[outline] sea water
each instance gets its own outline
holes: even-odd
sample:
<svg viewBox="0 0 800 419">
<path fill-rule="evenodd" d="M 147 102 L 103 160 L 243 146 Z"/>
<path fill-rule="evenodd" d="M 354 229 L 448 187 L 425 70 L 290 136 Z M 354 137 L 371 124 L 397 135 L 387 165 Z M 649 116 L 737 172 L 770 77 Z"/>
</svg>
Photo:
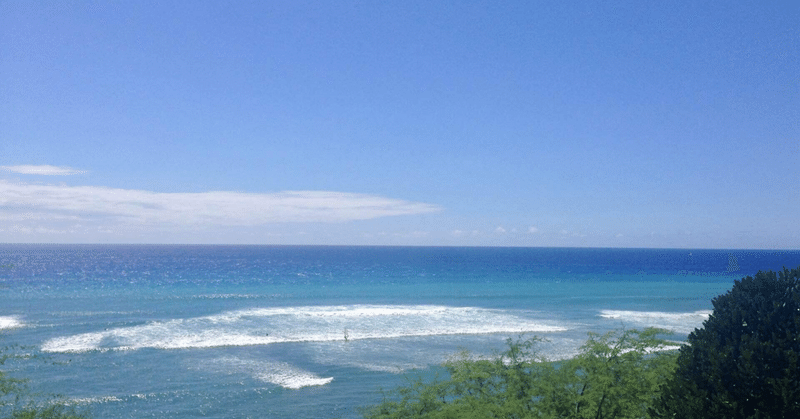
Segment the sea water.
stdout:
<svg viewBox="0 0 800 419">
<path fill-rule="evenodd" d="M 712 298 L 729 290 L 735 280 L 759 271 L 800 266 L 800 251 L 647 249 L 369 247 L 114 245 L 0 245 L 0 346 L 14 344 L 7 352 L 38 356 L 7 361 L 3 368 L 9 375 L 29 378 L 33 391 L 56 394 L 101 418 L 299 418 L 360 417 L 358 408 L 383 401 L 384 391 L 408 383 L 409 378 L 434 374 L 441 363 L 465 349 L 475 356 L 490 356 L 504 349 L 507 338 L 540 336 L 546 340 L 537 349 L 550 360 L 573 357 L 591 332 L 601 333 L 624 328 L 660 327 L 672 331 L 664 337 L 680 343 L 711 314 Z"/>
</svg>

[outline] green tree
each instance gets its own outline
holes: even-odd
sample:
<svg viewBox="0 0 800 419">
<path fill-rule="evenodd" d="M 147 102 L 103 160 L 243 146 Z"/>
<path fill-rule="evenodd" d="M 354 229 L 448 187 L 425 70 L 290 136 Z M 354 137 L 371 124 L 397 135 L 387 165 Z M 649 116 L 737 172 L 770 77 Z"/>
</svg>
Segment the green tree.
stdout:
<svg viewBox="0 0 800 419">
<path fill-rule="evenodd" d="M 713 312 L 702 327 L 689 335 L 688 344 L 680 349 L 675 376 L 665 385 L 660 399 L 651 412 L 653 417 L 678 418 L 800 418 L 800 275 L 800 268 L 789 270 L 785 268 L 780 272 L 759 272 L 753 277 L 748 276 L 736 282 L 729 292 L 713 299 Z"/>
<path fill-rule="evenodd" d="M 577 357 L 564 363 L 558 371 L 556 393 L 543 405 L 551 408 L 546 412 L 548 417 L 591 418 L 646 418 L 648 410 L 657 397 L 661 385 L 673 373 L 675 355 L 673 351 L 656 355 L 652 352 L 665 348 L 667 343 L 656 336 L 667 331 L 651 328 L 643 331 L 627 330 L 599 335 L 593 332 Z"/>
<path fill-rule="evenodd" d="M 363 415 L 368 418 L 529 418 L 556 417 L 579 418 L 644 418 L 662 382 L 672 371 L 674 356 L 669 354 L 651 355 L 652 351 L 663 348 L 666 343 L 656 337 L 662 330 L 648 329 L 643 331 L 630 330 L 602 335 L 591 334 L 577 357 L 570 360 L 551 362 L 538 355 L 534 349 L 539 339 L 508 341 L 508 349 L 493 359 L 474 360 L 467 353 L 444 364 L 450 378 L 427 383 L 418 379 L 410 385 L 397 390 L 397 397 L 365 410 Z"/>
</svg>

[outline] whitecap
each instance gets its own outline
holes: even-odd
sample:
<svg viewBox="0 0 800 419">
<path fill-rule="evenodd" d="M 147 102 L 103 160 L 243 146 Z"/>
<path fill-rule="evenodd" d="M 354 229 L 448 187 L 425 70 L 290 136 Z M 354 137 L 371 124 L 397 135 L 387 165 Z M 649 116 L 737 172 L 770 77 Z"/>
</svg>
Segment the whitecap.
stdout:
<svg viewBox="0 0 800 419">
<path fill-rule="evenodd" d="M 676 333 L 688 334 L 696 328 L 700 327 L 704 321 L 708 319 L 712 312 L 711 310 L 700 310 L 692 312 L 672 312 L 650 311 L 610 310 L 601 310 L 600 317 L 615 320 L 619 320 L 625 323 L 630 323 L 639 327 L 655 327 L 670 330 Z"/>
<path fill-rule="evenodd" d="M 214 360 L 206 364 L 205 367 L 219 373 L 226 373 L 230 374 L 243 373 L 261 381 L 273 384 L 289 389 L 298 389 L 306 387 L 325 385 L 333 381 L 333 377 L 322 377 L 313 373 L 287 363 L 265 360 L 256 360 L 244 359 L 236 357 L 222 357 Z"/>
<path fill-rule="evenodd" d="M 268 382 L 290 389 L 299 389 L 305 387 L 325 385 L 333 381 L 333 377 L 324 378 L 299 370 L 287 368 L 282 368 L 281 370 L 265 372 L 256 377 L 262 380 Z"/>
<path fill-rule="evenodd" d="M 347 365 L 366 371 L 379 372 L 384 372 L 396 374 L 400 374 L 412 370 L 417 370 L 425 368 L 429 366 L 429 364 L 414 364 L 410 363 L 402 364 L 386 364 L 355 362 Z"/>
<path fill-rule="evenodd" d="M 0 330 L 17 328 L 22 326 L 23 324 L 17 316 L 0 316 Z"/>
<path fill-rule="evenodd" d="M 69 399 L 68 404 L 82 405 L 95 404 L 107 403 L 116 402 L 122 402 L 123 400 L 115 396 L 98 396 L 96 397 L 74 398 Z"/>
<path fill-rule="evenodd" d="M 156 322 L 50 339 L 41 348 L 48 352 L 80 352 L 96 350 L 125 350 L 145 348 L 172 349 L 260 345 L 291 342 L 321 342 L 429 336 L 459 335 L 541 333 L 566 331 L 566 327 L 561 323 L 536 319 L 526 312 L 468 307 L 410 305 L 354 305 L 350 306 L 316 306 L 264 308 L 231 311 L 209 316 Z"/>
</svg>

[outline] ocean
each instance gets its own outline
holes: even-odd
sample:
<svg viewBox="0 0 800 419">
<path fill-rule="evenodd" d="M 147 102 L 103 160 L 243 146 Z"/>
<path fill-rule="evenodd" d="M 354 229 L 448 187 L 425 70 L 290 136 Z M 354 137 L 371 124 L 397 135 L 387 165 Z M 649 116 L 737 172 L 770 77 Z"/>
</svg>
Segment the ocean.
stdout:
<svg viewBox="0 0 800 419">
<path fill-rule="evenodd" d="M 386 391 L 408 383 L 413 377 L 435 375 L 441 363 L 465 349 L 475 356 L 490 356 L 504 349 L 506 339 L 534 335 L 547 339 L 538 350 L 552 360 L 573 357 L 589 333 L 654 326 L 671 330 L 667 338 L 680 343 L 711 314 L 711 298 L 728 291 L 735 280 L 758 271 L 800 266 L 800 251 L 652 249 L 271 246 L 140 245 L 44 245 L 0 244 L 0 347 L 12 345 L 5 353 L 37 356 L 26 359 L 9 359 L 1 368 L 12 376 L 29 378 L 32 391 L 57 395 L 100 418 L 357 418 L 361 407 L 382 401 Z"/>
</svg>

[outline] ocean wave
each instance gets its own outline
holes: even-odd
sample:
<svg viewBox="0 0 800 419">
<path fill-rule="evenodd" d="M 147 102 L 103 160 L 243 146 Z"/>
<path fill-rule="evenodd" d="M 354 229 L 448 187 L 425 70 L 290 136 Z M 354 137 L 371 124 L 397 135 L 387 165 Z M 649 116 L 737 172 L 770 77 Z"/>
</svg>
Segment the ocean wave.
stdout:
<svg viewBox="0 0 800 419">
<path fill-rule="evenodd" d="M 97 397 L 73 398 L 69 399 L 67 403 L 74 405 L 82 405 L 97 404 L 117 402 L 123 402 L 123 400 L 115 396 L 95 396 Z"/>
<path fill-rule="evenodd" d="M 333 377 L 321 377 L 315 374 L 284 362 L 280 362 L 259 360 L 251 360 L 234 357 L 224 357 L 212 361 L 206 364 L 205 368 L 210 369 L 216 372 L 230 373 L 245 373 L 258 380 L 280 386 L 289 389 L 298 389 L 313 386 L 319 386 L 327 384 L 333 381 Z"/>
<path fill-rule="evenodd" d="M 707 320 L 712 312 L 711 310 L 700 310 L 692 312 L 671 312 L 649 311 L 611 310 L 601 310 L 600 317 L 615 320 L 620 320 L 624 323 L 631 323 L 640 327 L 655 327 L 670 330 L 676 333 L 689 334 L 696 328 L 700 327 L 705 320 Z"/>
<path fill-rule="evenodd" d="M 218 294 L 205 294 L 195 295 L 188 298 L 195 299 L 257 299 L 267 297 L 275 298 L 281 295 L 267 295 L 267 296 L 255 294 L 245 294 L 223 293 Z"/>
<path fill-rule="evenodd" d="M 410 370 L 416 370 L 425 368 L 429 366 L 429 364 L 413 364 L 409 363 L 405 364 L 391 364 L 363 363 L 354 363 L 349 366 L 358 368 L 365 371 L 382 372 L 398 374 L 404 373 Z"/>
<path fill-rule="evenodd" d="M 147 393 L 137 393 L 133 394 L 116 396 L 112 395 L 83 397 L 73 397 L 65 400 L 66 405 L 87 405 L 113 403 L 127 403 L 133 400 L 166 399 L 173 399 L 177 397 L 185 397 L 191 392 L 187 390 L 178 390 L 176 391 L 157 392 Z"/>
<path fill-rule="evenodd" d="M 428 306 L 355 305 L 351 306 L 315 306 L 249 309 L 226 312 L 210 316 L 149 323 L 50 339 L 43 344 L 42 350 L 48 352 L 81 352 L 99 350 L 132 350 L 144 348 L 173 349 L 260 345 L 293 342 L 319 342 L 445 335 L 514 334 L 533 332 L 543 333 L 564 331 L 568 328 L 556 322 L 534 319 L 520 311 L 501 310 L 470 307 Z"/>
<path fill-rule="evenodd" d="M 16 316 L 0 316 L 0 330 L 10 329 L 17 328 L 23 326 L 23 324 L 20 319 Z"/>
</svg>

